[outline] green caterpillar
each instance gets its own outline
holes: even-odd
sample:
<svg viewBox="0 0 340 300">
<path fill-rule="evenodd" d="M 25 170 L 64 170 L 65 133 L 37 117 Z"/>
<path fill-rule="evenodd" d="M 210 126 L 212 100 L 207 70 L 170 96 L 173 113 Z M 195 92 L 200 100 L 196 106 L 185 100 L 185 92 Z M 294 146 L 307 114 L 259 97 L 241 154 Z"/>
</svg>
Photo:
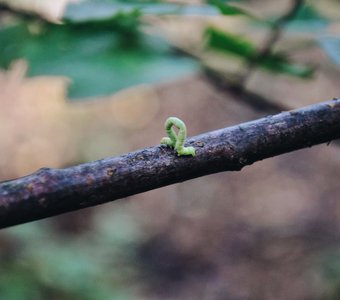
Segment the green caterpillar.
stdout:
<svg viewBox="0 0 340 300">
<path fill-rule="evenodd" d="M 176 117 L 169 117 L 166 121 L 164 126 L 166 131 L 168 135 L 168 137 L 163 137 L 161 140 L 161 144 L 164 144 L 170 147 L 175 149 L 175 150 L 179 156 L 184 155 L 190 155 L 195 156 L 195 148 L 193 147 L 184 147 L 184 143 L 187 135 L 186 128 L 186 126 L 183 121 Z M 177 136 L 175 130 L 172 128 L 173 126 L 177 127 L 179 131 Z"/>
</svg>

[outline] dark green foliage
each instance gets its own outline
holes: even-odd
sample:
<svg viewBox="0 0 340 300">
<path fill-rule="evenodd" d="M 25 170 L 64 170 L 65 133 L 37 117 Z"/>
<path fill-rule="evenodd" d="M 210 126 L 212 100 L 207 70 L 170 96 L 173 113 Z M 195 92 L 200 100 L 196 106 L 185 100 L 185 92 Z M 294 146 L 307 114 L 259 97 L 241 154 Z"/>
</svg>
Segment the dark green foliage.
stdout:
<svg viewBox="0 0 340 300">
<path fill-rule="evenodd" d="M 5 46 L 0 48 L 0 66 L 7 68 L 14 59 L 23 58 L 29 60 L 29 75 L 58 75 L 69 76 L 72 80 L 72 84 L 69 92 L 71 97 L 77 98 L 109 94 L 123 88 L 138 84 L 157 82 L 193 72 L 198 67 L 194 59 L 176 55 L 171 51 L 171 47 L 163 40 L 145 35 L 139 31 L 139 18 L 140 14 L 137 9 L 126 13 L 118 12 L 113 16 L 105 19 L 93 20 L 74 21 L 67 19 L 63 25 L 34 22 L 23 22 L 0 30 L 0 41 Z"/>
<path fill-rule="evenodd" d="M 255 17 L 251 14 L 243 9 L 237 7 L 226 3 L 224 1 L 218 0 L 208 0 L 207 2 L 212 5 L 216 6 L 219 10 L 221 14 L 231 16 L 244 16 L 248 17 L 252 19 L 255 19 Z"/>
<path fill-rule="evenodd" d="M 329 20 L 320 13 L 313 7 L 311 3 L 307 3 L 300 8 L 294 16 L 294 18 L 287 24 L 287 28 L 292 30 L 299 31 L 313 31 L 317 30 L 324 29 L 330 24 L 330 20 Z"/>
<path fill-rule="evenodd" d="M 171 46 L 165 41 L 155 37 L 148 36 L 141 31 L 141 16 L 146 13 L 158 14 L 169 13 L 186 13 L 191 12 L 182 10 L 184 6 L 163 3 L 159 1 L 128 1 L 108 0 L 104 1 L 94 0 L 69 5 L 64 16 L 63 24 L 59 25 L 27 20 L 11 26 L 5 27 L 0 30 L 0 40 L 4 47 L 0 47 L 0 66 L 8 68 L 12 61 L 19 58 L 26 58 L 29 63 L 29 75 L 60 75 L 69 77 L 72 81 L 69 94 L 72 98 L 81 98 L 108 94 L 133 85 L 158 82 L 194 72 L 198 69 L 199 62 L 173 52 Z M 259 50 L 250 41 L 236 35 L 212 28 L 208 28 L 206 32 L 209 47 L 248 61 L 256 61 L 256 65 L 269 71 L 302 77 L 311 77 L 313 69 L 292 63 L 286 54 L 270 54 L 260 58 Z M 272 23 L 265 20 L 260 20 L 247 11 L 221 0 L 207 0 L 210 6 L 200 7 L 200 12 L 212 13 L 208 8 L 217 8 L 221 14 L 228 16 L 236 16 L 246 17 L 252 22 L 270 27 Z M 318 15 L 312 8 L 305 7 L 296 15 L 298 20 L 309 18 L 315 19 Z M 192 11 L 198 11 L 196 6 Z"/>
<path fill-rule="evenodd" d="M 284 53 L 269 54 L 265 56 L 259 56 L 258 51 L 254 44 L 249 40 L 243 37 L 239 36 L 211 27 L 206 29 L 207 43 L 208 46 L 219 51 L 234 55 L 245 60 L 255 60 L 258 66 L 273 72 L 283 73 L 300 77 L 307 78 L 313 75 L 313 69 L 309 67 L 291 63 L 287 55 L 283 54 Z"/>
</svg>

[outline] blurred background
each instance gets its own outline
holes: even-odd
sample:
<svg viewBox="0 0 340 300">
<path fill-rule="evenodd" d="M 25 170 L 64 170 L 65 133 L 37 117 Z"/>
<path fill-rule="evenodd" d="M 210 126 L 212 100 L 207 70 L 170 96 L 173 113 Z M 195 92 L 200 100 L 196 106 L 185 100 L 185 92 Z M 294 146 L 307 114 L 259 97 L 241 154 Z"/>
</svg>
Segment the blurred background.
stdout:
<svg viewBox="0 0 340 300">
<path fill-rule="evenodd" d="M 142 1 L 0 0 L 0 181 L 27 175 L 42 167 L 62 168 L 158 144 L 164 133 L 163 123 L 168 116 L 176 116 L 186 121 L 190 136 L 276 113 L 331 99 L 340 96 L 340 2 L 336 0 L 312 1 L 285 0 L 201 1 Z M 238 172 L 220 173 L 169 186 L 96 207 L 1 230 L 0 235 L 0 299 L 10 299 L 322 299 L 340 299 L 340 151 L 336 141 L 258 162 Z"/>
</svg>

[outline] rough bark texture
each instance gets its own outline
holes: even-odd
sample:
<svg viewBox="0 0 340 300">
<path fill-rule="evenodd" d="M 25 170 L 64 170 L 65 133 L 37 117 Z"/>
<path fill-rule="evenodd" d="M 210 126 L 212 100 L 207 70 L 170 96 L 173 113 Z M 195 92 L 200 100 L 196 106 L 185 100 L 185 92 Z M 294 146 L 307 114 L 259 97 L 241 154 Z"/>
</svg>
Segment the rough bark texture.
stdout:
<svg viewBox="0 0 340 300">
<path fill-rule="evenodd" d="M 245 166 L 266 158 L 340 138 L 340 98 L 297 110 L 286 112 L 230 127 L 210 132 L 188 139 L 186 144 L 195 147 L 197 156 L 177 156 L 172 149 L 160 145 L 140 150 L 120 156 L 105 159 L 65 169 L 52 169 L 44 168 L 31 175 L 17 179 L 0 183 L 0 228 L 40 219 L 83 208 L 100 204 L 167 185 L 218 172 L 240 170 Z"/>
</svg>

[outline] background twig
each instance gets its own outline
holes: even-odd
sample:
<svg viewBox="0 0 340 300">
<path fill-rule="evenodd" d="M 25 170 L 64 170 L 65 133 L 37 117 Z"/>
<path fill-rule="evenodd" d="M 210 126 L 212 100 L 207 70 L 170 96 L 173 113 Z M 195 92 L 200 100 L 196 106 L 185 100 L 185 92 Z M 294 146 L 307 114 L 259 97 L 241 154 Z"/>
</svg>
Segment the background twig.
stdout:
<svg viewBox="0 0 340 300">
<path fill-rule="evenodd" d="M 304 4 L 305 0 L 292 0 L 291 6 L 289 8 L 283 15 L 273 22 L 271 31 L 268 35 L 262 47 L 255 58 L 247 62 L 248 64 L 246 68 L 245 74 L 241 75 L 241 77 L 238 83 L 241 87 L 246 86 L 248 79 L 251 75 L 256 67 L 259 61 L 270 54 L 277 43 L 281 37 L 285 25 L 295 17 L 298 12 Z"/>
</svg>

